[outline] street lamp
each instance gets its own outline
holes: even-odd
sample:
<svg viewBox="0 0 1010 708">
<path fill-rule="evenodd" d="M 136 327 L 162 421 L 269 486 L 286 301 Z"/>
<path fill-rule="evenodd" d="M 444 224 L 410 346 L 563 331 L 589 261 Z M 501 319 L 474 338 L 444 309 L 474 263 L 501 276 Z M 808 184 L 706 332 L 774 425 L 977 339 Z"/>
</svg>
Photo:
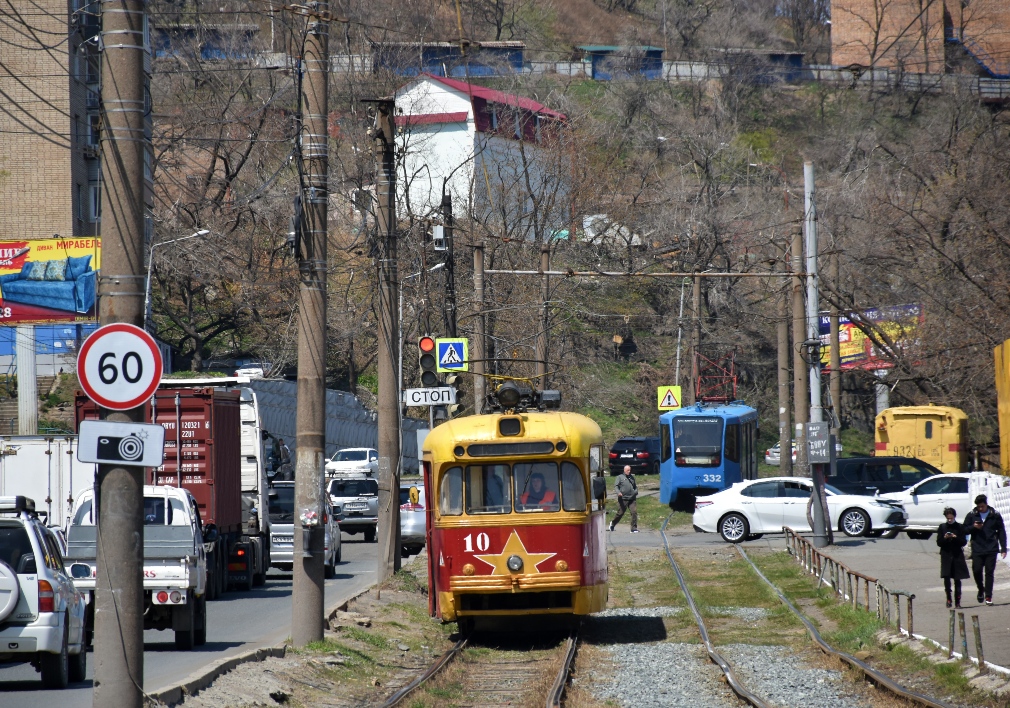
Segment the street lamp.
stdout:
<svg viewBox="0 0 1010 708">
<path fill-rule="evenodd" d="M 403 327 L 402 323 L 403 313 L 403 284 L 408 281 L 421 275 L 425 271 L 419 271 L 401 279 L 399 283 L 398 335 L 398 352 L 399 356 L 398 373 L 398 398 L 400 402 L 399 409 L 401 413 L 400 418 L 402 431 L 402 411 L 403 375 L 403 360 L 402 356 L 403 336 Z M 445 263 L 441 262 L 431 268 L 427 269 L 428 274 L 444 267 Z"/>
<path fill-rule="evenodd" d="M 149 261 L 145 283 L 144 323 L 144 327 L 146 330 L 149 319 L 150 301 L 151 278 L 153 263 L 153 254 L 156 247 L 165 245 L 206 235 L 211 232 L 206 229 L 202 229 L 190 235 L 170 240 L 152 244 L 149 250 Z"/>
</svg>

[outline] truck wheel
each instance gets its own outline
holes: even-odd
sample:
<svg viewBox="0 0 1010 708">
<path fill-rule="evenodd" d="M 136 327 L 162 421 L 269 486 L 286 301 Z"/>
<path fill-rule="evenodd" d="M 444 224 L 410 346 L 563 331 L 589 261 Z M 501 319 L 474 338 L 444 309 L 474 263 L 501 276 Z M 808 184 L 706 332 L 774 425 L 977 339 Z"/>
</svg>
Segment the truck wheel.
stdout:
<svg viewBox="0 0 1010 708">
<path fill-rule="evenodd" d="M 210 562 L 208 561 L 205 588 L 205 595 L 208 601 L 217 599 L 216 577 L 217 575 Z"/>
<path fill-rule="evenodd" d="M 266 579 L 266 572 L 262 573 L 258 573 L 254 574 L 253 579 L 253 587 L 259 587 L 265 585 Z"/>
<path fill-rule="evenodd" d="M 68 629 L 66 624 L 60 653 L 56 654 L 45 652 L 39 652 L 39 664 L 43 686 L 48 689 L 65 689 L 69 682 L 69 663 L 68 642 L 69 638 Z"/>
<path fill-rule="evenodd" d="M 196 604 L 197 614 L 195 624 L 195 633 L 194 642 L 195 646 L 202 646 L 206 643 L 207 629 L 207 607 L 205 598 L 200 598 Z"/>
<path fill-rule="evenodd" d="M 335 560 L 331 563 L 327 563 L 324 567 L 324 579 L 332 579 L 336 576 L 335 567 Z"/>
<path fill-rule="evenodd" d="M 367 529 L 364 531 L 365 541 L 369 543 L 375 542 L 376 538 L 376 529 Z"/>
<path fill-rule="evenodd" d="M 87 649 L 86 645 L 82 644 L 80 651 L 77 655 L 69 655 L 69 678 L 70 682 L 81 682 L 86 680 Z"/>
<path fill-rule="evenodd" d="M 196 609 L 194 606 L 195 600 L 191 594 L 188 594 L 186 607 L 176 607 L 174 612 L 178 614 L 184 614 L 185 616 L 180 623 L 175 622 L 176 617 L 173 617 L 173 625 L 182 624 L 182 628 L 176 629 L 174 634 L 176 651 L 187 651 L 192 650 L 194 643 L 194 630 Z"/>
</svg>

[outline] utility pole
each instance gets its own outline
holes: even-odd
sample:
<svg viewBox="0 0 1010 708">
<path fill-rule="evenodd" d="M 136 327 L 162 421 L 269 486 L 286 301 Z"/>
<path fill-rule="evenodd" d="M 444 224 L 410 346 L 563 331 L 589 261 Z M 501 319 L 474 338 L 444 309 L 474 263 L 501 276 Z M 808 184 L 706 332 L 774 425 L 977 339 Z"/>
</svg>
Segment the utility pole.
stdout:
<svg viewBox="0 0 1010 708">
<path fill-rule="evenodd" d="M 474 302 L 476 311 L 475 316 L 473 350 L 474 396 L 474 413 L 479 415 L 483 412 L 487 391 L 485 375 L 486 365 L 485 328 L 484 301 L 484 243 L 479 243 L 474 246 L 473 257 L 475 298 Z"/>
<path fill-rule="evenodd" d="M 836 304 L 832 304 L 829 315 L 830 339 L 830 367 L 829 390 L 833 414 L 831 433 L 836 439 L 840 439 L 841 427 L 841 388 L 839 310 Z M 839 253 L 834 249 L 829 260 L 829 277 L 833 286 L 837 288 L 839 276 Z"/>
<path fill-rule="evenodd" d="M 794 274 L 792 280 L 792 337 L 793 371 L 793 419 L 795 427 L 794 439 L 796 443 L 797 455 L 794 471 L 797 476 L 806 477 L 810 476 L 805 428 L 809 416 L 808 383 L 805 355 L 806 324 L 805 319 L 803 274 L 803 242 L 802 233 L 796 230 L 791 238 L 791 269 Z"/>
<path fill-rule="evenodd" d="M 789 331 L 789 295 L 788 280 L 784 279 L 778 285 L 777 356 L 779 421 L 780 475 L 791 476 L 793 472 L 792 453 L 792 433 L 790 429 L 790 354 Z M 788 251 L 784 242 L 779 248 L 779 270 L 784 273 L 788 272 L 786 261 Z"/>
<path fill-rule="evenodd" d="M 301 85 L 300 104 L 303 112 L 300 129 L 302 183 L 301 188 L 302 220 L 298 256 L 299 278 L 298 345 L 295 478 L 295 524 L 302 524 L 301 533 L 295 533 L 292 600 L 292 639 L 294 646 L 301 647 L 323 638 L 324 606 L 324 559 L 325 543 L 323 517 L 330 510 L 324 502 L 323 480 L 326 408 L 325 404 L 328 166 L 328 138 L 327 123 L 329 56 L 329 3 L 323 0 L 316 4 L 308 18 L 301 69 L 305 72 Z"/>
<path fill-rule="evenodd" d="M 377 177 L 378 217 L 378 235 L 381 246 L 379 261 L 378 413 L 379 488 L 378 499 L 378 556 L 377 579 L 380 583 L 400 569 L 400 530 L 398 495 L 400 471 L 400 432 L 399 425 L 400 403 L 397 399 L 397 306 L 399 286 L 396 235 L 395 192 L 395 149 L 394 103 L 393 99 L 379 99 L 376 106 L 375 122 L 370 132 L 380 161 Z"/>
<path fill-rule="evenodd" d="M 688 387 L 686 396 L 682 393 L 682 397 L 686 398 L 687 405 L 692 405 L 696 402 L 696 389 L 699 377 L 698 360 L 698 351 L 700 347 L 701 333 L 701 278 L 697 274 L 693 277 L 692 302 L 692 314 L 693 318 L 689 350 L 691 377 L 687 383 Z"/>
<path fill-rule="evenodd" d="M 451 337 L 457 337 L 457 320 L 456 297 L 454 274 L 454 236 L 452 199 L 450 194 L 443 194 L 441 207 L 446 248 L 444 260 L 444 267 L 446 283 L 446 289 L 444 301 L 444 316 L 446 336 Z"/>
<path fill-rule="evenodd" d="M 550 296 L 549 284 L 550 258 L 550 244 L 544 243 L 541 247 L 540 271 L 541 277 L 541 297 L 542 301 L 540 313 L 540 330 L 536 339 L 536 349 L 535 358 L 537 362 L 537 381 L 542 391 L 548 387 L 547 375 L 548 347 L 549 307 L 548 305 Z"/>
<path fill-rule="evenodd" d="M 806 277 L 807 283 L 806 316 L 806 334 L 808 346 L 810 393 L 810 423 L 823 423 L 823 408 L 821 390 L 818 278 L 818 242 L 814 171 L 813 162 L 804 162 L 804 182 L 805 202 L 804 225 L 806 241 Z M 825 492 L 825 475 L 824 464 L 809 464 L 812 480 L 812 515 L 815 547 L 825 547 L 831 543 Z M 833 444 L 829 437 L 829 448 L 833 449 Z"/>
<path fill-rule="evenodd" d="M 147 75 L 144 70 L 146 5 L 142 0 L 101 0 L 102 28 L 101 177 L 103 261 L 98 284 L 99 319 L 102 326 L 120 322 L 144 327 L 145 245 L 144 161 L 151 144 L 145 137 Z M 139 708 L 143 705 L 143 595 L 143 499 L 144 467 L 99 465 L 96 482 L 98 506 L 97 535 L 97 562 L 93 706 L 98 707 Z M 100 419 L 121 422 L 144 422 L 144 408 L 120 412 L 100 409 Z"/>
</svg>

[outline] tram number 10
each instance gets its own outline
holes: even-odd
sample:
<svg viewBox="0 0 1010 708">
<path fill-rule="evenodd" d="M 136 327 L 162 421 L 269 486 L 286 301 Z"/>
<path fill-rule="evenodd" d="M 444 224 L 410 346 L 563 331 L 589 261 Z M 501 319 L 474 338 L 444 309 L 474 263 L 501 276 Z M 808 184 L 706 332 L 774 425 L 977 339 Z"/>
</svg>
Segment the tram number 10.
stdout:
<svg viewBox="0 0 1010 708">
<path fill-rule="evenodd" d="M 490 541 L 488 534 L 481 532 L 476 535 L 476 542 L 477 550 L 483 552 L 487 551 L 489 549 Z M 474 553 L 473 543 L 474 539 L 473 534 L 469 534 L 464 538 L 465 544 L 465 552 Z"/>
</svg>

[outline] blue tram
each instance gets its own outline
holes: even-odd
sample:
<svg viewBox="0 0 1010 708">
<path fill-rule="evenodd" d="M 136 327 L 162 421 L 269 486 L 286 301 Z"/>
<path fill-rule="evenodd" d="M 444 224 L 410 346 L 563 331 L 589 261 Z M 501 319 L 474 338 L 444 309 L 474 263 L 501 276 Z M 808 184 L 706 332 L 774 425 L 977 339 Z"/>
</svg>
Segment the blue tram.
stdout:
<svg viewBox="0 0 1010 708">
<path fill-rule="evenodd" d="M 755 409 L 737 401 L 730 403 L 701 403 L 681 409 L 667 412 L 660 416 L 660 501 L 674 509 L 693 511 L 695 498 L 713 493 L 729 487 L 735 482 L 757 478 L 757 455 L 758 415 Z"/>
</svg>

